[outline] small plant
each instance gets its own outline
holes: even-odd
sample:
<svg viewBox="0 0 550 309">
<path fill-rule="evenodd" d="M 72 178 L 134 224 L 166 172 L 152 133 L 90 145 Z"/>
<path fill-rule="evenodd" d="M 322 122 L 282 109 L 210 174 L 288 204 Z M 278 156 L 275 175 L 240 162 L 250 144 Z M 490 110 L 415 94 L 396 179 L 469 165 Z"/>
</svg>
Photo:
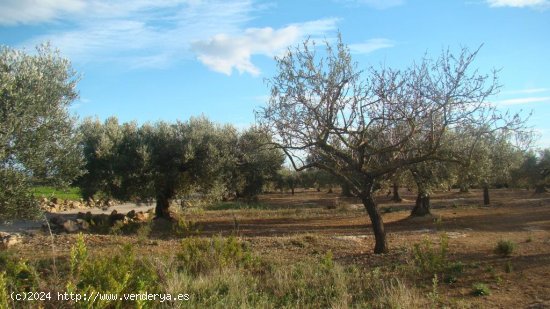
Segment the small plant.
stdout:
<svg viewBox="0 0 550 309">
<path fill-rule="evenodd" d="M 146 222 L 148 223 L 141 224 L 141 225 L 136 231 L 136 235 L 139 243 L 145 243 L 148 239 L 150 235 L 152 230 L 152 226 L 150 222 Z"/>
<path fill-rule="evenodd" d="M 430 299 L 433 308 L 437 307 L 438 301 L 439 303 L 440 298 L 438 290 L 438 283 L 439 283 L 437 274 L 436 273 L 432 279 L 432 290 L 429 294 L 428 292 L 428 298 Z"/>
<path fill-rule="evenodd" d="M 507 261 L 505 264 L 505 271 L 506 273 L 510 273 L 513 272 L 513 266 L 511 261 Z"/>
<path fill-rule="evenodd" d="M 431 241 L 424 239 L 424 241 L 418 244 L 415 244 L 413 248 L 413 257 L 416 265 L 421 273 L 429 273 L 434 274 L 439 272 L 443 270 L 447 267 L 448 263 L 447 257 L 448 245 L 448 238 L 446 234 L 441 234 L 440 239 L 439 247 L 434 247 Z"/>
<path fill-rule="evenodd" d="M 199 228 L 195 222 L 186 220 L 185 217 L 181 216 L 177 219 L 177 221 L 172 224 L 172 230 L 175 235 L 179 237 L 187 237 L 187 236 L 199 234 Z"/>
<path fill-rule="evenodd" d="M 486 296 L 491 294 L 489 287 L 486 284 L 482 283 L 475 283 L 473 286 L 472 291 L 472 295 L 477 296 Z"/>
<path fill-rule="evenodd" d="M 533 237 L 531 235 L 526 239 L 526 243 L 530 243 L 533 242 Z"/>
<path fill-rule="evenodd" d="M 508 240 L 500 240 L 494 250 L 495 254 L 496 254 L 502 257 L 507 257 L 512 255 L 512 254 L 515 250 L 517 246 L 515 242 Z"/>
</svg>

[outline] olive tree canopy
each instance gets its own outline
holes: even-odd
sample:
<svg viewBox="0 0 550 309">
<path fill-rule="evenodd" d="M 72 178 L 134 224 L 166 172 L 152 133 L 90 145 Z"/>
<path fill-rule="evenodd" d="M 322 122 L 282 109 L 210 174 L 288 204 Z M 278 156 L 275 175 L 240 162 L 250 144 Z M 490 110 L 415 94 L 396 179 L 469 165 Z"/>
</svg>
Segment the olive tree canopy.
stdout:
<svg viewBox="0 0 550 309">
<path fill-rule="evenodd" d="M 459 145 L 464 141 L 456 134 L 447 134 L 452 131 L 459 132 L 462 125 L 471 128 L 504 127 L 521 123 L 519 116 L 507 117 L 499 112 L 485 100 L 498 90 L 495 74 L 482 75 L 470 68 L 477 53 L 463 48 L 456 56 L 447 50 L 436 59 L 425 58 L 402 71 L 388 68 L 370 68 L 365 71 L 358 70 L 346 45 L 339 39 L 334 46 L 326 42 L 324 50 L 308 40 L 276 59 L 278 73 L 268 81 L 271 88 L 271 98 L 267 106 L 260 111 L 258 116 L 260 123 L 277 137 L 276 143 L 281 147 L 297 170 L 315 167 L 329 171 L 349 186 L 353 194 L 361 199 L 370 217 L 376 240 L 375 254 L 387 251 L 384 227 L 379 210 L 373 198 L 373 186 L 375 182 L 401 168 L 429 161 L 459 160 L 460 151 L 451 151 L 468 145 Z"/>
<path fill-rule="evenodd" d="M 36 53 L 32 54 L 6 47 L 0 47 L 0 180 L 1 184 L 0 205 L 1 216 L 22 217 L 31 215 L 36 208 L 33 201 L 29 196 L 28 183 L 31 179 L 43 181 L 56 185 L 66 185 L 82 172 L 83 159 L 77 141 L 78 137 L 73 129 L 75 120 L 68 112 L 68 108 L 78 95 L 76 89 L 77 77 L 68 60 L 61 57 L 58 52 L 53 50 L 47 45 L 36 47 Z"/>
</svg>

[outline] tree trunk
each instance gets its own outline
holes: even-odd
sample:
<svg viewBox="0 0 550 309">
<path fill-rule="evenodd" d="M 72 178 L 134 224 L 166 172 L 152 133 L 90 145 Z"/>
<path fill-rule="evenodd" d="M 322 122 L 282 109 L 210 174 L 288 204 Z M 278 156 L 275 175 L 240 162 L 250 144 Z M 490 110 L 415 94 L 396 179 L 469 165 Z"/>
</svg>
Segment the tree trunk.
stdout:
<svg viewBox="0 0 550 309">
<path fill-rule="evenodd" d="M 341 190 L 341 195 L 345 197 L 351 197 L 353 196 L 350 189 L 350 186 L 346 184 L 342 184 L 341 186 L 342 192 Z"/>
<path fill-rule="evenodd" d="M 155 217 L 160 218 L 171 219 L 171 215 L 169 209 L 170 207 L 170 203 L 173 196 L 173 194 L 171 194 L 165 190 L 165 192 L 158 192 L 156 198 Z"/>
<path fill-rule="evenodd" d="M 490 201 L 489 188 L 486 184 L 483 188 L 484 205 L 486 206 L 490 205 Z"/>
<path fill-rule="evenodd" d="M 536 185 L 535 189 L 535 193 L 538 194 L 542 193 L 547 192 L 547 191 L 544 184 L 539 184 L 537 185 Z"/>
<path fill-rule="evenodd" d="M 430 214 L 431 214 L 430 209 L 431 208 L 430 201 L 430 197 L 428 193 L 423 192 L 419 192 L 417 196 L 415 207 L 413 209 L 411 213 L 411 216 L 424 216 Z"/>
<path fill-rule="evenodd" d="M 377 254 L 386 253 L 388 250 L 385 233 L 383 221 L 380 212 L 371 195 L 370 194 L 365 196 L 361 197 L 363 204 L 366 209 L 372 224 L 372 228 L 374 233 L 375 239 L 375 244 L 374 253 Z"/>
<path fill-rule="evenodd" d="M 402 198 L 400 197 L 399 190 L 399 185 L 397 183 L 393 183 L 393 194 L 392 201 L 397 202 L 402 202 Z"/>
</svg>

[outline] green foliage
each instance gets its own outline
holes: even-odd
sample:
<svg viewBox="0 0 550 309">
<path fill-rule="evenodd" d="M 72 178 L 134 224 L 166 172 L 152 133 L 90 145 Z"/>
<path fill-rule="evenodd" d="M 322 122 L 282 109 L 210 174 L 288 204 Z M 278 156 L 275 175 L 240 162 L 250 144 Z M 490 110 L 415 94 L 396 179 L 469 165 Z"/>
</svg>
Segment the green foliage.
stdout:
<svg viewBox="0 0 550 309">
<path fill-rule="evenodd" d="M 271 145 L 272 141 L 270 136 L 257 128 L 253 127 L 239 135 L 235 151 L 236 162 L 231 183 L 237 193 L 237 197 L 242 197 L 249 200 L 254 198 L 259 194 L 263 192 L 263 189 L 267 182 L 276 178 L 277 173 L 284 161 L 284 155 L 280 149 L 275 148 Z"/>
<path fill-rule="evenodd" d="M 11 169 L 4 169 L 0 168 L 0 222 L 6 220 L 15 218 L 24 219 L 26 218 L 31 219 L 38 218 L 40 211 L 38 203 L 31 192 L 27 177 L 19 171 Z"/>
<path fill-rule="evenodd" d="M 58 188 L 50 186 L 33 186 L 31 191 L 35 197 L 45 197 L 50 198 L 54 197 L 59 199 L 76 201 L 82 199 L 82 194 L 80 188 L 74 187 L 62 188 Z"/>
<path fill-rule="evenodd" d="M 502 257 L 507 257 L 512 255 L 518 245 L 514 242 L 509 240 L 500 240 L 497 244 L 494 250 L 494 253 Z"/>
<path fill-rule="evenodd" d="M 90 295 L 100 293 L 116 294 L 129 293 L 159 293 L 160 288 L 158 284 L 158 278 L 152 266 L 145 261 L 137 259 L 133 250 L 130 246 L 126 246 L 119 252 L 113 254 L 100 256 L 91 257 L 85 244 L 81 234 L 76 243 L 71 250 L 70 263 L 70 277 L 66 286 L 67 293 L 76 293 Z M 127 305 L 124 300 L 105 300 L 97 299 L 92 308 L 119 308 Z M 91 304 L 87 302 L 76 302 L 72 304 L 75 308 L 88 308 Z M 138 302 L 136 304 L 140 308 L 147 308 L 152 306 L 154 302 Z"/>
<path fill-rule="evenodd" d="M 6 184 L 10 186 L 9 191 L 21 193 L 23 197 L 12 196 L 9 192 L 0 194 L 1 212 L 3 217 L 12 217 L 27 216 L 27 210 L 19 211 L 20 208 L 30 209 L 34 207 L 28 197 L 30 180 L 36 180 L 61 186 L 67 185 L 76 177 L 82 174 L 83 158 L 78 144 L 79 136 L 73 130 L 74 120 L 67 110 L 77 96 L 76 87 L 77 78 L 68 60 L 64 59 L 47 45 L 36 47 L 36 53 L 32 54 L 6 47 L 0 47 L 0 105 L 2 112 L 0 116 L 0 180 L 3 192 Z"/>
<path fill-rule="evenodd" d="M 269 205 L 262 203 L 258 202 L 254 202 L 246 203 L 237 201 L 235 202 L 218 202 L 206 207 L 206 209 L 211 210 L 229 210 L 250 209 L 269 209 L 270 207 Z"/>
<path fill-rule="evenodd" d="M 172 223 L 172 230 L 174 234 L 178 237 L 185 237 L 199 234 L 200 232 L 199 226 L 194 222 L 190 220 L 186 220 L 184 216 L 182 215 L 177 218 L 175 222 Z"/>
<path fill-rule="evenodd" d="M 471 294 L 475 296 L 486 296 L 491 294 L 491 292 L 488 286 L 484 283 L 474 283 L 472 287 L 472 289 Z"/>
<path fill-rule="evenodd" d="M 0 308 L 10 308 L 9 303 L 8 288 L 8 284 L 5 272 L 0 272 Z"/>
<path fill-rule="evenodd" d="M 434 274 L 441 272 L 447 267 L 449 262 L 447 257 L 448 249 L 448 237 L 444 232 L 440 237 L 440 241 L 438 246 L 435 246 L 429 239 L 425 239 L 420 243 L 414 244 L 413 249 L 413 256 L 414 262 L 418 269 L 421 273 Z"/>
<path fill-rule="evenodd" d="M 506 273 L 510 273 L 513 272 L 513 265 L 511 261 L 507 261 L 505 264 L 505 265 L 504 269 Z"/>
<path fill-rule="evenodd" d="M 250 251 L 234 237 L 223 238 L 221 237 L 215 237 L 211 239 L 192 237 L 182 240 L 180 252 L 177 255 L 177 259 L 180 266 L 180 270 L 195 276 L 226 268 L 234 268 L 250 266 L 254 261 Z"/>
<path fill-rule="evenodd" d="M 239 135 L 233 126 L 220 126 L 201 116 L 184 122 L 169 123 L 161 122 L 139 126 L 135 123 L 119 124 L 117 118 L 109 118 L 104 123 L 88 119 L 83 122 L 80 128 L 83 137 L 82 143 L 89 173 L 82 176 L 78 182 L 85 197 L 89 197 L 99 192 L 123 200 L 139 200 L 156 198 L 158 207 L 157 214 L 166 215 L 171 200 L 178 198 L 185 200 L 196 200 L 198 197 L 205 202 L 216 202 L 236 191 L 246 197 L 252 197 L 261 192 L 266 181 L 270 179 L 284 161 L 281 152 L 268 147 L 270 137 L 254 128 Z"/>
</svg>

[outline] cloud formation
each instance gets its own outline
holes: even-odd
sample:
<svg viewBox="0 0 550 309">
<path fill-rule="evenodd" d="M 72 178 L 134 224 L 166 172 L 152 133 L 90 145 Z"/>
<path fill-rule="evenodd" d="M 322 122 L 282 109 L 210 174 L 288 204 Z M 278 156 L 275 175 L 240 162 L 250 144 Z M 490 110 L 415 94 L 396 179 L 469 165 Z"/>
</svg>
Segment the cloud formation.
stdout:
<svg viewBox="0 0 550 309">
<path fill-rule="evenodd" d="M 349 46 L 351 52 L 357 54 L 367 54 L 380 49 L 387 48 L 395 46 L 395 42 L 391 40 L 383 38 L 376 38 L 365 41 L 367 42 L 363 42 L 365 43 L 351 44 Z"/>
<path fill-rule="evenodd" d="M 539 8 L 546 8 L 550 6 L 550 1 L 546 0 L 487 0 L 487 4 L 488 3 L 490 7 L 513 7 L 522 8 L 526 7 Z"/>
<path fill-rule="evenodd" d="M 274 29 L 270 27 L 260 28 L 248 28 L 241 34 L 234 35 L 218 34 L 206 40 L 200 40 L 195 42 L 192 46 L 192 50 L 196 53 L 199 60 L 210 69 L 227 75 L 231 75 L 234 69 L 241 73 L 248 73 L 254 76 L 260 75 L 260 70 L 252 63 L 251 58 L 254 55 L 262 55 L 271 57 L 279 53 L 286 48 L 306 36 L 316 36 L 325 34 L 336 29 L 336 19 L 324 19 L 298 24 L 294 24 L 278 29 Z"/>
<path fill-rule="evenodd" d="M 336 0 L 334 1 L 341 2 L 342 2 L 355 5 L 364 5 L 377 9 L 381 10 L 402 5 L 405 3 L 405 0 Z"/>
<path fill-rule="evenodd" d="M 501 105 L 507 105 L 505 106 L 514 105 L 519 105 L 533 103 L 546 102 L 550 102 L 550 97 L 525 97 L 523 98 L 519 98 L 503 100 L 498 102 Z"/>
<path fill-rule="evenodd" d="M 32 0 L 5 0 L 0 2 L 0 25 L 33 24 L 54 20 L 63 15 L 82 11 L 86 6 L 85 0 L 44 0 L 40 1 Z"/>
<path fill-rule="evenodd" d="M 115 0 L 110 1 L 96 0 L 88 0 L 83 8 L 75 11 L 63 19 L 70 27 L 36 37 L 22 44 L 22 47 L 30 47 L 45 41 L 49 41 L 75 62 L 83 63 L 90 62 L 116 62 L 131 67 L 161 67 L 178 60 L 193 58 L 190 49 L 191 42 L 215 35 L 221 29 L 230 33 L 238 33 L 245 23 L 252 19 L 252 14 L 256 9 L 251 0 L 224 1 L 220 0 L 137 0 L 133 1 Z M 52 15 L 49 20 L 56 20 L 56 16 Z M 62 11 L 62 6 L 58 6 L 57 12 Z M 79 0 L 63 0 L 59 1 L 79 1 Z M 28 10 L 34 10 L 29 5 Z"/>
</svg>

